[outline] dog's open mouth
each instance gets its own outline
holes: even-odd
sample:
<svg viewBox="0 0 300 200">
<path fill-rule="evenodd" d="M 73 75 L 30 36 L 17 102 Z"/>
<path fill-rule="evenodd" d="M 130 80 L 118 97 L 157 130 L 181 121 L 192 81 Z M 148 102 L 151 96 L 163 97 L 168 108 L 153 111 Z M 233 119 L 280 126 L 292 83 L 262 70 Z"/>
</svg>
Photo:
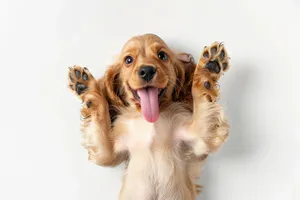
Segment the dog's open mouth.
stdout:
<svg viewBox="0 0 300 200">
<path fill-rule="evenodd" d="M 147 87 L 134 90 L 130 87 L 131 90 L 135 99 L 140 103 L 141 107 L 142 113 L 144 117 L 148 122 L 152 122 L 152 123 L 158 120 L 159 116 L 159 102 L 160 100 L 164 95 L 166 91 L 166 88 L 160 89 L 161 88 L 151 87 Z"/>
<path fill-rule="evenodd" d="M 130 89 L 135 99 L 139 102 L 140 102 L 140 96 L 138 94 L 138 90 L 139 90 L 141 89 L 135 90 L 133 90 L 130 86 Z M 155 88 L 158 89 L 158 100 L 160 100 L 164 95 L 166 91 L 166 88 L 160 89 L 162 88 Z M 142 89 L 146 89 L 153 88 L 155 87 L 146 87 L 144 88 L 140 88 Z"/>
</svg>

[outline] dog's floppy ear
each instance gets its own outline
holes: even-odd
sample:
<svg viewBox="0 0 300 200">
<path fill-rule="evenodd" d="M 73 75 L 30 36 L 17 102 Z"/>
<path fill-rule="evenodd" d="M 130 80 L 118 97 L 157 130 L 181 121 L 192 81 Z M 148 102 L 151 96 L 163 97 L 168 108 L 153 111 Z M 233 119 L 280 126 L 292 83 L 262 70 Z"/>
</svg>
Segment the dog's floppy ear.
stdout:
<svg viewBox="0 0 300 200">
<path fill-rule="evenodd" d="M 173 100 L 174 100 L 178 99 L 182 89 L 183 89 L 184 84 L 185 80 L 185 73 L 184 66 L 182 62 L 178 60 L 176 60 L 173 64 L 175 70 L 176 78 L 176 83 L 173 94 Z"/>
<path fill-rule="evenodd" d="M 181 53 L 176 55 L 177 59 L 178 59 L 174 65 L 177 77 L 177 79 L 176 84 L 179 85 L 175 87 L 175 90 L 173 94 L 173 100 L 176 101 L 189 101 L 192 97 L 191 90 L 195 66 L 194 58 L 189 54 L 185 53 Z M 180 86 L 180 88 L 177 87 Z"/>
<path fill-rule="evenodd" d="M 125 105 L 122 99 L 123 94 L 124 96 L 124 91 L 122 88 L 122 84 L 120 78 L 120 72 L 121 68 L 120 65 L 116 64 L 112 65 L 111 65 L 106 72 L 104 78 L 104 83 L 106 94 L 108 97 L 111 103 L 112 104 L 116 106 L 123 106 Z"/>
</svg>

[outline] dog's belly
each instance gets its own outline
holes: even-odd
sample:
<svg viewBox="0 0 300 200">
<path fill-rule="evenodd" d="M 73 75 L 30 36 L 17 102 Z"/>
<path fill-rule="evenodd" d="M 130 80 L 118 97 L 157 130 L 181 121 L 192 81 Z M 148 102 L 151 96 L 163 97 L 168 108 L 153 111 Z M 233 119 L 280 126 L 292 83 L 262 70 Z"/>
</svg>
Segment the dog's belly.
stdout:
<svg viewBox="0 0 300 200">
<path fill-rule="evenodd" d="M 156 153 L 149 151 L 148 152 L 144 151 L 143 153 L 135 153 L 131 154 L 131 158 L 126 171 L 123 184 L 123 190 L 121 193 L 122 199 L 128 200 L 131 199 L 141 200 L 139 199 L 148 200 L 179 200 L 184 199 L 185 193 L 183 190 L 187 191 L 193 188 L 187 186 L 188 172 L 185 163 L 181 161 L 176 160 L 170 152 L 166 152 L 162 155 L 157 155 L 162 153 L 164 153 L 160 151 Z"/>
<path fill-rule="evenodd" d="M 130 159 L 125 176 L 122 190 L 120 195 L 120 199 L 133 199 L 154 200 L 188 199 L 186 191 L 190 190 L 190 180 L 188 177 L 187 164 L 182 158 L 179 146 L 179 140 L 176 140 L 176 130 L 189 119 L 191 115 L 187 112 L 182 113 L 183 115 L 179 118 L 174 117 L 174 113 L 168 112 L 164 112 L 156 123 L 150 123 L 144 120 L 142 116 L 131 119 L 126 116 L 121 116 L 118 121 L 118 123 L 122 123 L 125 131 L 116 141 L 117 150 L 128 151 L 130 155 Z M 180 112 L 175 114 L 179 116 Z"/>
</svg>

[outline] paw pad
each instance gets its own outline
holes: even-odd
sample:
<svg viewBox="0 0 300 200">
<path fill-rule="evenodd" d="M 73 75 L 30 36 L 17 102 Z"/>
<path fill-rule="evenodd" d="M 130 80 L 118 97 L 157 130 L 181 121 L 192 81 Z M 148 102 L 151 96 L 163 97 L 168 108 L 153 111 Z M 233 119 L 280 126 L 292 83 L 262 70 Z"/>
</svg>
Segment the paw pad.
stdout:
<svg viewBox="0 0 300 200">
<path fill-rule="evenodd" d="M 212 61 L 208 62 L 205 66 L 205 68 L 206 68 L 211 72 L 218 74 L 220 71 L 221 70 L 218 62 L 216 61 Z"/>
<path fill-rule="evenodd" d="M 211 53 L 211 56 L 215 56 L 215 55 L 217 52 L 217 47 L 215 46 L 210 49 Z"/>
<path fill-rule="evenodd" d="M 74 91 L 79 95 L 83 94 L 88 88 L 88 81 L 89 81 L 91 76 L 87 68 L 83 68 L 78 66 L 74 66 L 69 68 L 69 88 Z"/>
<path fill-rule="evenodd" d="M 80 79 L 81 73 L 79 70 L 75 69 L 75 74 L 77 79 Z"/>
<path fill-rule="evenodd" d="M 81 95 L 87 88 L 87 86 L 82 83 L 78 82 L 76 85 L 76 91 L 78 95 Z"/>
<path fill-rule="evenodd" d="M 225 52 L 224 49 L 222 49 L 219 56 L 220 60 L 223 60 L 225 56 Z"/>
<path fill-rule="evenodd" d="M 202 59 L 204 62 L 204 63 L 203 67 L 207 68 L 210 72 L 217 74 L 218 74 L 222 71 L 226 71 L 228 69 L 229 65 L 229 59 L 227 55 L 227 53 L 223 44 L 223 43 L 216 42 L 209 46 L 205 46 L 205 47 L 202 54 Z"/>
<path fill-rule="evenodd" d="M 222 63 L 223 70 L 225 71 L 227 68 L 228 67 L 228 63 Z"/>
<path fill-rule="evenodd" d="M 88 76 L 83 70 L 83 74 L 82 77 L 84 81 L 88 81 Z"/>
</svg>

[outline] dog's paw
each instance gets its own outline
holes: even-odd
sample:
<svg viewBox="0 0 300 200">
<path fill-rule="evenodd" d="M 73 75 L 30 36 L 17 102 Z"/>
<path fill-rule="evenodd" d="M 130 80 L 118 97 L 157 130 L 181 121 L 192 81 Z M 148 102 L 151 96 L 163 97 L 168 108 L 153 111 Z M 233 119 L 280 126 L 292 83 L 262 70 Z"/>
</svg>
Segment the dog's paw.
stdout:
<svg viewBox="0 0 300 200">
<path fill-rule="evenodd" d="M 74 66 L 69 68 L 69 72 L 68 83 L 70 89 L 75 92 L 75 94 L 79 96 L 85 93 L 90 89 L 96 87 L 96 81 L 87 68 L 78 66 Z"/>
<path fill-rule="evenodd" d="M 205 47 L 202 53 L 199 61 L 197 65 L 197 68 L 205 68 L 209 70 L 212 74 L 211 75 L 215 81 L 218 81 L 222 74 L 229 69 L 229 58 L 226 50 L 223 43 L 215 42 L 210 46 L 206 47 Z"/>
<path fill-rule="evenodd" d="M 193 85 L 192 92 L 194 97 L 199 97 L 205 96 L 208 101 L 212 102 L 216 101 L 219 95 L 219 86 L 217 82 L 220 78 L 223 73 L 229 69 L 229 58 L 226 50 L 223 44 L 218 42 L 214 42 L 210 47 L 205 47 L 202 53 L 199 61 L 196 67 L 193 80 Z"/>
</svg>

